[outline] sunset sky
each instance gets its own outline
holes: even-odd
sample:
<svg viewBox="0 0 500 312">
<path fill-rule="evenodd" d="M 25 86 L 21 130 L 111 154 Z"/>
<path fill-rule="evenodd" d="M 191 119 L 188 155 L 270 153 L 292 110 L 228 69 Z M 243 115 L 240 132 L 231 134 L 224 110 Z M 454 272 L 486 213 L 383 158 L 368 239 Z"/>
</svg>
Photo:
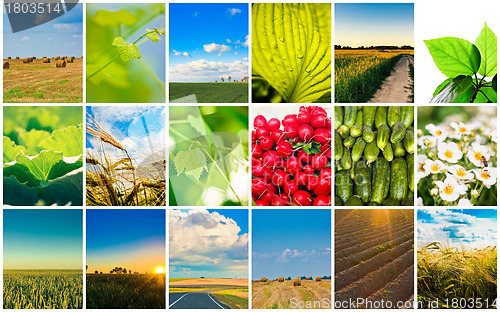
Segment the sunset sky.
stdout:
<svg viewBox="0 0 500 312">
<path fill-rule="evenodd" d="M 121 267 L 141 273 L 152 272 L 159 266 L 165 267 L 165 210 L 161 209 L 87 209 L 86 226 L 87 224 L 86 237 L 88 274 L 96 270 L 107 273 L 115 267 Z"/>
<path fill-rule="evenodd" d="M 83 225 L 81 209 L 38 209 L 5 209 L 3 217 L 4 227 L 3 263 L 4 269 L 83 269 Z"/>
<path fill-rule="evenodd" d="M 397 46 L 408 45 L 414 46 L 414 5 L 411 3 L 374 3 L 370 4 L 366 3 L 337 3 L 335 6 L 335 45 L 349 46 L 354 47 L 364 46 L 391 45 Z"/>
</svg>

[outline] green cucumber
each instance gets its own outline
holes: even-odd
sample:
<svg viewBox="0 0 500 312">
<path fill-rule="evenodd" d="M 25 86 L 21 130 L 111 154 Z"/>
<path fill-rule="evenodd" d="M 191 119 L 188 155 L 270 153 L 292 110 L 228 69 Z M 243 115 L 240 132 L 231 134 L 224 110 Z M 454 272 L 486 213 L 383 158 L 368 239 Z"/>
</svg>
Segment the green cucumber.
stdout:
<svg viewBox="0 0 500 312">
<path fill-rule="evenodd" d="M 371 201 L 368 205 L 369 206 L 379 206 L 381 205 L 375 202 Z"/>
<path fill-rule="evenodd" d="M 349 135 L 349 128 L 345 125 L 341 125 L 337 131 L 340 135 L 343 138 L 341 139 L 346 139 Z"/>
<path fill-rule="evenodd" d="M 412 198 L 406 198 L 401 201 L 401 206 L 414 206 L 414 199 Z"/>
<path fill-rule="evenodd" d="M 370 127 L 371 130 L 373 125 L 374 124 L 377 107 L 375 106 L 364 106 L 363 109 L 363 125 L 366 125 Z"/>
<path fill-rule="evenodd" d="M 409 154 L 413 154 L 414 152 L 414 135 L 413 131 L 406 131 L 406 134 L 404 139 L 403 140 L 403 145 L 405 149 Z"/>
<path fill-rule="evenodd" d="M 345 106 L 344 109 L 344 125 L 350 128 L 355 124 L 357 116 L 357 106 Z"/>
<path fill-rule="evenodd" d="M 355 168 L 355 192 L 361 199 L 364 203 L 368 203 L 371 199 L 371 172 L 363 161 L 357 161 L 354 166 Z"/>
<path fill-rule="evenodd" d="M 382 157 L 379 157 L 375 163 L 373 167 L 372 190 L 372 196 L 371 201 L 378 203 L 380 206 L 386 197 L 389 191 L 390 175 L 390 169 L 389 162 Z"/>
<path fill-rule="evenodd" d="M 346 201 L 345 206 L 363 206 L 363 203 L 361 199 L 357 196 L 352 196 Z"/>
<path fill-rule="evenodd" d="M 335 152 L 335 160 L 339 160 L 342 158 L 343 154 L 343 143 L 342 139 L 340 135 L 336 130 L 335 132 L 335 146 L 334 144 Z"/>
<path fill-rule="evenodd" d="M 391 169 L 390 192 L 390 198 L 393 198 L 401 202 L 405 198 L 406 198 L 408 186 L 408 176 L 407 169 L 408 171 L 407 165 L 404 159 L 400 157 L 396 157 L 391 163 Z"/>
<path fill-rule="evenodd" d="M 351 167 L 349 171 L 350 172 L 350 176 L 351 180 L 354 180 L 355 178 L 355 162 L 353 161 L 351 161 Z"/>
<path fill-rule="evenodd" d="M 350 136 L 348 138 L 344 139 L 343 144 L 345 147 L 350 148 L 353 146 L 356 140 L 354 137 Z"/>
<path fill-rule="evenodd" d="M 363 114 L 362 110 L 360 110 L 357 112 L 357 116 L 355 124 L 350 128 L 350 135 L 353 137 L 357 137 L 361 136 L 362 132 L 363 120 Z"/>
<path fill-rule="evenodd" d="M 391 143 L 387 143 L 387 144 L 384 149 L 382 153 L 385 159 L 389 162 L 393 161 L 394 155 Z"/>
<path fill-rule="evenodd" d="M 387 144 L 389 140 L 390 135 L 390 131 L 389 127 L 385 124 L 383 124 L 378 128 L 377 135 L 377 145 L 381 150 L 385 150 L 384 149 Z"/>
<path fill-rule="evenodd" d="M 375 161 L 377 158 L 380 152 L 380 150 L 377 146 L 376 142 L 374 141 L 372 142 L 367 144 L 364 150 L 364 155 L 367 161 L 367 164 L 369 164 Z"/>
<path fill-rule="evenodd" d="M 335 190 L 336 194 L 340 199 L 344 204 L 352 195 L 353 197 L 353 182 L 350 177 L 349 172 L 348 170 L 341 170 L 336 173 L 335 180 Z"/>
<path fill-rule="evenodd" d="M 377 129 L 383 124 L 387 124 L 387 107 L 383 106 L 378 106 L 377 109 L 375 117 L 375 126 Z"/>
<path fill-rule="evenodd" d="M 340 106 L 335 106 L 334 124 L 335 130 L 339 129 L 339 128 L 343 123 L 343 119 L 344 115 L 343 108 Z"/>
<path fill-rule="evenodd" d="M 414 192 L 414 154 L 411 154 L 407 156 L 406 160 L 408 168 L 408 186 L 412 193 Z"/>
<path fill-rule="evenodd" d="M 341 169 L 348 170 L 350 169 L 352 164 L 351 163 L 352 161 L 351 156 L 350 149 L 346 147 L 344 147 L 343 156 L 340 161 L 339 165 Z"/>
<path fill-rule="evenodd" d="M 363 129 L 363 131 L 362 136 L 365 141 L 365 142 L 370 143 L 374 140 L 375 136 L 375 134 L 372 130 L 371 126 L 367 125 L 364 125 L 362 129 Z"/>
<path fill-rule="evenodd" d="M 414 118 L 414 107 L 412 106 L 404 106 L 402 107 L 401 108 L 401 119 L 400 121 L 404 123 L 406 127 L 408 127 L 412 125 Z"/>
<path fill-rule="evenodd" d="M 399 157 L 401 157 L 405 155 L 406 153 L 405 149 L 403 145 L 402 141 L 392 144 L 393 152 L 394 156 Z"/>
<path fill-rule="evenodd" d="M 334 203 L 335 206 L 343 206 L 343 204 L 341 200 L 338 196 L 335 196 Z"/>
<path fill-rule="evenodd" d="M 365 149 L 366 143 L 362 137 L 358 137 L 352 149 L 351 156 L 353 161 L 357 162 L 360 158 L 363 153 L 364 149 Z"/>
<path fill-rule="evenodd" d="M 387 198 L 387 200 L 386 198 L 382 204 L 384 206 L 399 206 L 399 204 L 398 200 L 391 198 Z"/>
<path fill-rule="evenodd" d="M 406 134 L 406 126 L 401 122 L 396 122 L 392 127 L 392 132 L 390 137 L 390 141 L 391 143 L 395 143 L 399 142 L 403 140 Z"/>
<path fill-rule="evenodd" d="M 389 106 L 388 108 L 387 119 L 387 123 L 391 128 L 395 123 L 400 121 L 400 106 Z"/>
</svg>

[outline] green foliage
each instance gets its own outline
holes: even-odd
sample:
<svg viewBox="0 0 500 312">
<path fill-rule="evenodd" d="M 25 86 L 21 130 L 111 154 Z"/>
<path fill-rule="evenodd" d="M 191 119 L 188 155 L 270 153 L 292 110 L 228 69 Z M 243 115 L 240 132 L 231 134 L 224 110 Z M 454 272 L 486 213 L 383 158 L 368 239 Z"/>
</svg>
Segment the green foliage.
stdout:
<svg viewBox="0 0 500 312">
<path fill-rule="evenodd" d="M 121 59 L 125 62 L 127 62 L 133 58 L 141 59 L 141 55 L 138 48 L 135 44 L 127 44 L 123 38 L 121 37 L 116 37 L 113 41 L 113 46 L 117 46 Z"/>
<path fill-rule="evenodd" d="M 433 95 L 431 103 L 495 103 L 497 100 L 496 81 L 497 67 L 497 37 L 489 27 L 485 24 L 474 44 L 464 39 L 452 37 L 447 37 L 428 40 L 424 40 L 433 59 L 437 67 L 443 74 L 449 78 L 439 85 Z M 490 83 L 486 78 L 488 77 L 495 77 Z M 478 74 L 482 76 L 478 78 Z"/>
<path fill-rule="evenodd" d="M 248 82 L 240 82 L 208 83 L 175 83 L 169 82 L 169 100 L 172 101 L 194 94 L 198 103 L 248 103 Z"/>
<path fill-rule="evenodd" d="M 203 170 L 204 169 L 208 171 L 206 164 L 207 164 L 205 155 L 203 153 L 199 148 L 195 148 L 190 150 L 184 151 L 179 151 L 175 157 L 174 163 L 175 163 L 176 170 L 179 176 L 183 171 L 186 175 L 190 175 L 198 181 Z"/>
<path fill-rule="evenodd" d="M 4 204 L 11 205 L 82 205 L 82 194 L 81 190 L 83 185 L 82 161 L 83 147 L 82 108 L 74 107 L 5 107 L 4 112 L 4 133 L 3 144 L 4 166 L 3 170 L 4 182 Z"/>
<path fill-rule="evenodd" d="M 277 91 L 285 102 L 296 103 L 331 102 L 331 15 L 330 4 L 274 4 L 254 4 L 252 8 L 253 21 L 252 26 L 253 39 L 252 50 L 252 75 L 256 78 L 264 80 Z M 254 92 L 254 101 L 259 102 L 259 100 Z"/>
</svg>

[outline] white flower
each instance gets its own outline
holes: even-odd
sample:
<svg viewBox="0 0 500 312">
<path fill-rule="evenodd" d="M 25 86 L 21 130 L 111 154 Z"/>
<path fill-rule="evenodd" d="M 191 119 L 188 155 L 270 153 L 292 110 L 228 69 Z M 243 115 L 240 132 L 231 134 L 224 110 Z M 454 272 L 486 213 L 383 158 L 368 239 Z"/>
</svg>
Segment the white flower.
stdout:
<svg viewBox="0 0 500 312">
<path fill-rule="evenodd" d="M 465 198 L 461 198 L 458 203 L 458 206 L 473 206 L 469 200 Z"/>
<path fill-rule="evenodd" d="M 447 135 L 447 131 L 446 133 L 440 126 L 436 126 L 433 124 L 429 124 L 425 126 L 425 130 L 426 128 L 432 135 L 438 139 L 438 141 L 442 141 L 446 139 Z"/>
<path fill-rule="evenodd" d="M 428 147 L 432 148 L 432 147 L 436 146 L 437 142 L 438 139 L 436 137 L 427 135 L 428 136 L 422 136 L 418 138 L 417 143 L 421 148 L 428 148 Z"/>
<path fill-rule="evenodd" d="M 497 143 L 497 130 L 495 130 L 491 132 L 491 140 L 496 143 Z"/>
<path fill-rule="evenodd" d="M 463 155 L 462 151 L 460 151 L 459 147 L 456 143 L 452 142 L 445 143 L 443 142 L 439 142 L 438 145 L 438 157 L 443 160 L 445 160 L 451 163 L 457 163 L 459 159 L 461 159 Z"/>
<path fill-rule="evenodd" d="M 423 201 L 421 197 L 418 197 L 417 200 L 417 206 L 423 206 Z"/>
<path fill-rule="evenodd" d="M 440 160 L 436 160 L 434 161 L 430 159 L 426 159 L 428 160 L 425 160 L 425 164 L 423 166 L 424 171 L 427 172 L 427 176 L 429 173 L 433 173 L 434 174 L 446 171 L 447 167 Z"/>
<path fill-rule="evenodd" d="M 425 177 L 428 176 L 430 172 L 424 167 L 425 165 L 425 161 L 428 159 L 427 156 L 423 155 L 418 155 L 417 158 L 417 184 L 418 184 L 420 179 Z"/>
<path fill-rule="evenodd" d="M 470 135 L 471 133 L 472 127 L 463 123 L 464 122 L 459 122 L 459 124 L 458 124 L 455 122 L 451 122 L 450 125 L 457 133 L 457 134 L 464 135 Z"/>
<path fill-rule="evenodd" d="M 496 168 L 486 167 L 485 168 L 479 169 L 473 169 L 477 179 L 483 182 L 486 187 L 488 188 L 496 183 Z"/>
<path fill-rule="evenodd" d="M 471 148 L 467 153 L 467 157 L 475 166 L 480 167 L 481 167 L 483 163 L 482 162 L 483 156 L 487 162 L 490 158 L 489 151 L 487 147 L 488 146 L 483 146 L 476 142 L 472 142 Z"/>
<path fill-rule="evenodd" d="M 474 178 L 474 174 L 469 170 L 470 171 L 466 171 L 462 166 L 458 165 L 451 165 L 453 166 L 449 166 L 448 171 L 449 172 L 456 178 L 462 180 L 471 180 Z"/>
<path fill-rule="evenodd" d="M 435 196 L 439 194 L 439 190 L 438 188 L 434 188 L 430 190 L 430 194 L 433 196 Z"/>
<path fill-rule="evenodd" d="M 440 194 L 439 192 L 441 198 L 446 201 L 450 201 L 451 202 L 457 200 L 459 196 L 465 194 L 467 189 L 468 188 L 464 185 L 459 184 L 457 180 L 451 176 L 449 176 L 443 181 L 437 181 L 435 182 L 439 189 Z"/>
<path fill-rule="evenodd" d="M 479 194 L 478 190 L 475 189 L 471 191 L 471 195 L 474 197 L 478 197 L 479 195 Z"/>
</svg>

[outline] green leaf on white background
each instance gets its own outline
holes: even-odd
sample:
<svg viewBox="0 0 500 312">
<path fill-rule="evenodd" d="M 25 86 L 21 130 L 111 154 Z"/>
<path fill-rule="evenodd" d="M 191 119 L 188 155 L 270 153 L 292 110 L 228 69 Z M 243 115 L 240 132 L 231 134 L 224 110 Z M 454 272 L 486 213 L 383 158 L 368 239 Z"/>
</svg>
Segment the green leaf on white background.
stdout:
<svg viewBox="0 0 500 312">
<path fill-rule="evenodd" d="M 485 23 L 483 28 L 480 33 L 480 34 L 476 39 L 475 44 L 480 52 L 481 56 L 481 62 L 478 73 L 486 77 L 490 77 L 494 76 L 497 72 L 497 37 L 489 27 Z"/>
<path fill-rule="evenodd" d="M 455 102 L 458 98 L 461 103 L 468 103 L 472 97 L 474 93 L 474 87 L 472 83 L 472 78 L 469 76 L 462 76 L 457 77 L 453 79 L 435 96 L 431 99 L 431 103 L 457 103 Z"/>
<path fill-rule="evenodd" d="M 178 152 L 174 159 L 174 163 L 177 171 L 177 176 L 184 172 L 186 175 L 190 175 L 198 181 L 204 168 L 206 168 L 206 158 L 202 151 L 198 148 L 194 148 L 192 149 Z"/>
<path fill-rule="evenodd" d="M 481 56 L 477 47 L 470 42 L 461 38 L 449 37 L 428 40 L 424 40 L 436 65 L 441 72 L 448 77 L 454 78 L 460 75 L 470 76 L 477 72 L 479 68 L 481 60 Z"/>
</svg>

